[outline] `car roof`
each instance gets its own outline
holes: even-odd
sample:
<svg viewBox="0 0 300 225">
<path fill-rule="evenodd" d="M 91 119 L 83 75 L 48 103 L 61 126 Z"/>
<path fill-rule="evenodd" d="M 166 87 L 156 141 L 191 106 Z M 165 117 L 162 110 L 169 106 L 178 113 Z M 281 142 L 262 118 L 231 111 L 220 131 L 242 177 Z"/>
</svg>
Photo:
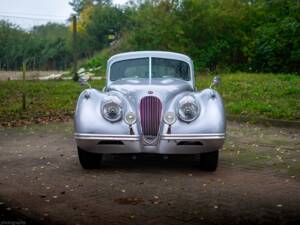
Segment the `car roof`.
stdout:
<svg viewBox="0 0 300 225">
<path fill-rule="evenodd" d="M 192 64 L 192 62 L 191 58 L 186 55 L 179 53 L 164 51 L 137 51 L 133 52 L 128 52 L 117 54 L 113 56 L 108 60 L 108 64 L 110 64 L 117 61 L 136 58 L 152 57 L 165 58 L 181 60 L 186 62 Z"/>
</svg>

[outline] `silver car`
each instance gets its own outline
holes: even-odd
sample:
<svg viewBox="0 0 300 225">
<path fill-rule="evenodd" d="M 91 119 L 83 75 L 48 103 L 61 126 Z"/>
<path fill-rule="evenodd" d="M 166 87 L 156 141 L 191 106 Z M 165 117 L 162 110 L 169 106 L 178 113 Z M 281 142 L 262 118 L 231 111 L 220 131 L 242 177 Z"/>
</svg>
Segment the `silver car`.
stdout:
<svg viewBox="0 0 300 225">
<path fill-rule="evenodd" d="M 78 149 L 79 160 L 83 168 L 92 169 L 100 166 L 103 154 L 144 153 L 169 154 L 200 154 L 200 168 L 209 171 L 217 170 L 219 150 L 223 146 L 226 129 L 224 110 L 221 96 L 212 87 L 220 82 L 217 76 L 213 81 L 211 87 L 200 91 L 196 91 L 193 63 L 188 56 L 176 53 L 157 51 L 141 51 L 118 54 L 113 56 L 108 60 L 107 69 L 106 85 L 102 92 L 90 87 L 82 92 L 78 100 L 75 115 L 75 137 Z M 80 78 L 80 83 L 86 83 L 85 78 Z"/>
</svg>

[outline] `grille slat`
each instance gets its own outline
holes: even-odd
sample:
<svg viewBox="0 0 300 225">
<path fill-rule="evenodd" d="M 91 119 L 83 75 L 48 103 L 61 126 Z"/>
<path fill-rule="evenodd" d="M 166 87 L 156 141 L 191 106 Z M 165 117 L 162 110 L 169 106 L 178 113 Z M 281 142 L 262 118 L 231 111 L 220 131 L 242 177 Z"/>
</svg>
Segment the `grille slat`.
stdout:
<svg viewBox="0 0 300 225">
<path fill-rule="evenodd" d="M 143 133 L 146 138 L 154 138 L 158 135 L 160 124 L 161 117 L 162 105 L 160 101 L 157 97 L 151 96 L 145 96 L 141 101 L 140 105 L 141 125 Z"/>
</svg>

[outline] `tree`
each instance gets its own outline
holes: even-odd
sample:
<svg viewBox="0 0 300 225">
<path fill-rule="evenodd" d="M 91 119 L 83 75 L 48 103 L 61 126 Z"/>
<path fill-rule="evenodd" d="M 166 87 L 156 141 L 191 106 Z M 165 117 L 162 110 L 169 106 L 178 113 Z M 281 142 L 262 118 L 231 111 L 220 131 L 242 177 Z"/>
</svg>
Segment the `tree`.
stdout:
<svg viewBox="0 0 300 225">
<path fill-rule="evenodd" d="M 111 5 L 112 3 L 112 1 L 110 0 L 72 0 L 72 1 L 68 3 L 71 5 L 74 11 L 77 15 L 80 15 L 82 11 L 83 11 L 85 7 L 92 5 Z"/>
</svg>

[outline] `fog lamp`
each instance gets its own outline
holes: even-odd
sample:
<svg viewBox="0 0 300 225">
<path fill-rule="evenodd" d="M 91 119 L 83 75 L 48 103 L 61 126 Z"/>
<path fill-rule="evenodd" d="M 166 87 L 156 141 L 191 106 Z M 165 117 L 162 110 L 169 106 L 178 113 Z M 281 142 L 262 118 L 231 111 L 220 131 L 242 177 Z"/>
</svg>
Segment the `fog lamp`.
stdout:
<svg viewBox="0 0 300 225">
<path fill-rule="evenodd" d="M 165 113 L 164 117 L 164 121 L 166 124 L 171 125 L 175 123 L 177 118 L 176 119 L 176 114 L 173 112 L 168 112 L 166 113 Z"/>
<path fill-rule="evenodd" d="M 136 121 L 136 115 L 132 112 L 128 112 L 125 117 L 124 120 L 128 125 L 133 125 Z"/>
</svg>

